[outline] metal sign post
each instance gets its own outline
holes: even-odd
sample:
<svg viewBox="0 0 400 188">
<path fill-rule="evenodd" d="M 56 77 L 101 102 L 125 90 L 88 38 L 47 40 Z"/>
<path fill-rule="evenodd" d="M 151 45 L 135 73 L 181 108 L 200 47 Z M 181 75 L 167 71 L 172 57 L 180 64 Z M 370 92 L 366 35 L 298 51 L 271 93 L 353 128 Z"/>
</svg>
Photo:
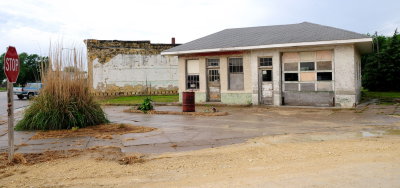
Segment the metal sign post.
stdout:
<svg viewBox="0 0 400 188">
<path fill-rule="evenodd" d="M 7 51 L 4 57 L 4 67 L 3 67 L 5 75 L 7 76 L 7 92 L 8 100 L 7 98 L 8 110 L 7 108 L 8 116 L 8 147 L 9 151 L 8 154 L 8 158 L 9 162 L 13 162 L 14 152 L 14 120 L 13 89 L 13 85 L 17 80 L 19 74 L 20 68 L 20 64 L 17 52 L 15 48 L 11 46 L 7 48 Z"/>
</svg>

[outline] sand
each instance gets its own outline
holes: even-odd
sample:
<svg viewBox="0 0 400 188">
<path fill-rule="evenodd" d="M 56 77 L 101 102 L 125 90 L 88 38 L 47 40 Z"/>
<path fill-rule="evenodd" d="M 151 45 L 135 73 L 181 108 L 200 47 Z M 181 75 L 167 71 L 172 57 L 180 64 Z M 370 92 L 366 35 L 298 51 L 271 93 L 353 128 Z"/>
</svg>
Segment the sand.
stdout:
<svg viewBox="0 0 400 188">
<path fill-rule="evenodd" d="M 0 187 L 119 187 L 400 187 L 400 137 L 391 135 L 380 137 L 356 138 L 342 138 L 332 135 L 325 137 L 334 139 L 327 139 L 323 136 L 312 137 L 305 135 L 285 135 L 272 137 L 263 137 L 250 140 L 246 143 L 194 151 L 156 155 L 122 155 L 117 148 L 101 148 L 81 152 L 73 156 L 29 164 L 19 164 L 3 168 L 0 172 Z M 131 160 L 126 163 L 122 160 Z"/>
</svg>

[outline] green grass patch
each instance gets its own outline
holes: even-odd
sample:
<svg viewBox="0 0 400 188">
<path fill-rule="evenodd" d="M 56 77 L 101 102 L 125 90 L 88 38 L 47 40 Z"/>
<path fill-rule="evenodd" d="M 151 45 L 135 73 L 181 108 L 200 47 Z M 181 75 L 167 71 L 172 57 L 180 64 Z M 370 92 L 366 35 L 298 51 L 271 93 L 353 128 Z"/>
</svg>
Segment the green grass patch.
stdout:
<svg viewBox="0 0 400 188">
<path fill-rule="evenodd" d="M 373 99 L 377 99 L 379 100 L 379 104 L 384 105 L 393 105 L 399 103 L 400 99 L 400 92 L 377 92 L 373 91 L 363 90 L 362 93 L 362 100 L 365 101 Z"/>
<path fill-rule="evenodd" d="M 5 91 L 6 91 L 8 90 L 4 87 L 0 87 L 0 92 Z"/>
<path fill-rule="evenodd" d="M 100 103 L 103 104 L 141 104 L 147 97 L 151 99 L 154 102 L 166 102 L 164 103 L 173 102 L 178 102 L 179 100 L 179 95 L 164 95 L 156 96 L 158 95 L 154 96 L 128 96 L 120 97 L 109 99 L 101 100 Z"/>
</svg>

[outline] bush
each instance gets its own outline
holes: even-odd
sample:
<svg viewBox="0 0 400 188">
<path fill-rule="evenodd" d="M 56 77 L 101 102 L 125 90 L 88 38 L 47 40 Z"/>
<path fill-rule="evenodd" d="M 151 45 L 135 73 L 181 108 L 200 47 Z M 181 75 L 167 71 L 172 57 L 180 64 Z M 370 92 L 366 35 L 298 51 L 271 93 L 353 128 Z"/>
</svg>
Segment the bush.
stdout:
<svg viewBox="0 0 400 188">
<path fill-rule="evenodd" d="M 143 111 L 141 112 L 147 113 L 149 111 L 154 109 L 153 105 L 152 104 L 152 100 L 148 97 L 146 97 L 143 102 L 137 109 Z"/>
<path fill-rule="evenodd" d="M 70 129 L 74 127 L 80 128 L 93 125 L 103 124 L 109 122 L 100 106 L 94 99 L 89 90 L 89 85 L 86 78 L 86 74 L 82 71 L 68 72 L 64 72 L 62 68 L 66 66 L 73 66 L 77 68 L 82 68 L 82 57 L 75 53 L 69 54 L 68 57 L 63 56 L 61 48 L 55 50 L 55 53 L 51 53 L 49 57 L 50 68 L 46 70 L 42 67 L 42 77 L 43 87 L 40 93 L 33 101 L 24 113 L 23 119 L 17 123 L 16 128 L 18 130 L 43 130 L 66 129 Z"/>
</svg>

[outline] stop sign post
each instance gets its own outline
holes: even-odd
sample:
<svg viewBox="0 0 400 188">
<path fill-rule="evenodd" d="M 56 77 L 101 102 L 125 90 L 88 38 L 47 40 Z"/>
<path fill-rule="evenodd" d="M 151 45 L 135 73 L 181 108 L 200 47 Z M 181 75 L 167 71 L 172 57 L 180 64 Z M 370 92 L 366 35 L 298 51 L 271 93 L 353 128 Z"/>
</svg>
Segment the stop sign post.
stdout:
<svg viewBox="0 0 400 188">
<path fill-rule="evenodd" d="M 9 151 L 8 154 L 8 158 L 9 162 L 12 162 L 14 155 L 14 117 L 13 96 L 13 85 L 17 80 L 19 74 L 20 68 L 20 64 L 18 56 L 18 54 L 15 47 L 9 46 L 5 55 L 3 69 L 5 74 L 7 78 L 7 82 L 8 110 L 7 108 L 8 116 L 8 147 Z"/>
</svg>

